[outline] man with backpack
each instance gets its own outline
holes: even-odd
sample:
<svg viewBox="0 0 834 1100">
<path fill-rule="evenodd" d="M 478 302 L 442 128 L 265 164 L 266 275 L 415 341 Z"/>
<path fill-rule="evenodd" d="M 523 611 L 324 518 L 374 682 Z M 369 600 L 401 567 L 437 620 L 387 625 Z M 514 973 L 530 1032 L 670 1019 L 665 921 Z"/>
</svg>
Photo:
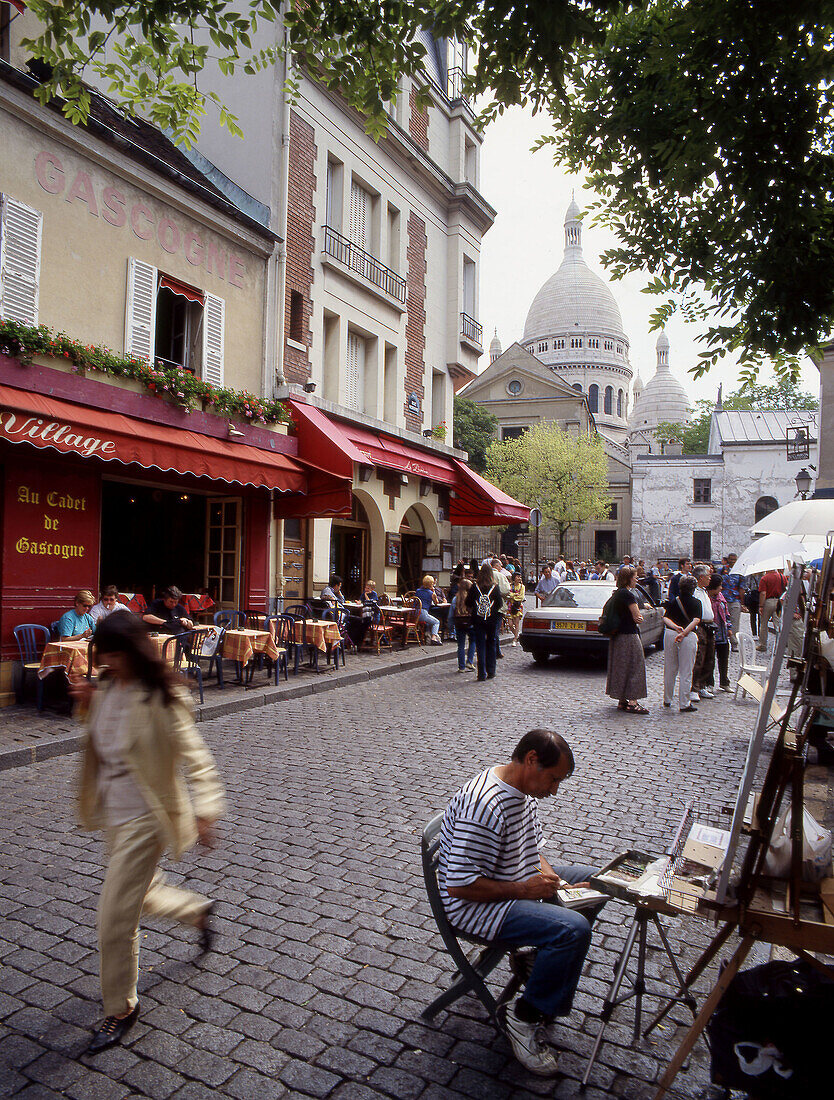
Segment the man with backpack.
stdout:
<svg viewBox="0 0 834 1100">
<path fill-rule="evenodd" d="M 477 680 L 482 681 L 494 678 L 497 664 L 497 635 L 504 601 L 497 583 L 492 567 L 488 564 L 483 564 L 480 569 L 477 578 L 467 594 L 466 605 L 470 610 L 477 655 Z"/>
</svg>

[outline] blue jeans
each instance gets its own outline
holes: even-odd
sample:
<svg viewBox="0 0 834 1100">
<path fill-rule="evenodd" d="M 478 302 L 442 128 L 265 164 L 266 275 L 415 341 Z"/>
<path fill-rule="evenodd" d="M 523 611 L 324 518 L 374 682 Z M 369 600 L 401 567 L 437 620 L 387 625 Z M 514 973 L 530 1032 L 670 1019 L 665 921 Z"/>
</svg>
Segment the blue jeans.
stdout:
<svg viewBox="0 0 834 1100">
<path fill-rule="evenodd" d="M 454 600 L 451 600 L 447 618 L 447 635 L 449 640 L 455 639 L 456 635 L 456 631 L 454 619 Z"/>
<path fill-rule="evenodd" d="M 473 630 L 477 654 L 477 676 L 479 680 L 494 676 L 496 671 L 496 658 L 497 654 L 496 643 L 498 620 L 494 617 L 488 620 L 478 619 L 473 619 Z"/>
<path fill-rule="evenodd" d="M 471 626 L 458 626 L 456 629 L 457 647 L 459 668 L 463 671 L 466 663 L 472 664 L 474 659 L 476 645 L 473 630 Z"/>
<path fill-rule="evenodd" d="M 428 628 L 429 635 L 433 637 L 439 635 L 439 629 L 440 625 L 439 620 L 430 615 L 424 608 L 418 615 L 418 622 L 425 624 Z"/>
<path fill-rule="evenodd" d="M 523 993 L 524 999 L 548 1018 L 569 1015 L 591 939 L 592 923 L 602 906 L 578 911 L 542 901 L 515 900 L 512 904 L 501 926 L 497 942 L 504 941 L 522 946 L 536 946 L 538 950 L 532 971 Z M 593 867 L 581 865 L 554 866 L 555 873 L 570 884 L 586 881 L 597 871 Z"/>
</svg>

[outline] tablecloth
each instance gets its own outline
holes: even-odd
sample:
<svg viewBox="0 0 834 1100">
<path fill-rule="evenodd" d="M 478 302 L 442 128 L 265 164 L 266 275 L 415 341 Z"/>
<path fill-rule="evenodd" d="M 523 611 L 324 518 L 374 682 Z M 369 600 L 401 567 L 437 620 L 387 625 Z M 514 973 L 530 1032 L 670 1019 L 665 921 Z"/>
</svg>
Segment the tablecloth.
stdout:
<svg viewBox="0 0 834 1100">
<path fill-rule="evenodd" d="M 245 666 L 250 661 L 255 653 L 261 653 L 276 661 L 279 656 L 279 651 L 274 638 L 270 632 L 245 629 L 241 630 L 227 629 L 224 637 L 223 652 L 223 659 L 238 662 Z"/>
<path fill-rule="evenodd" d="M 315 645 L 321 652 L 326 652 L 328 644 L 337 644 L 342 640 L 338 625 L 335 621 L 319 620 L 309 620 L 305 622 L 298 620 L 294 626 L 294 641 L 299 644 Z M 306 628 L 306 642 L 305 639 L 305 626 Z"/>
<path fill-rule="evenodd" d="M 42 679 L 58 668 L 63 668 L 67 676 L 74 675 L 83 677 L 87 675 L 88 667 L 88 639 L 51 642 L 46 644 L 37 675 Z"/>
</svg>

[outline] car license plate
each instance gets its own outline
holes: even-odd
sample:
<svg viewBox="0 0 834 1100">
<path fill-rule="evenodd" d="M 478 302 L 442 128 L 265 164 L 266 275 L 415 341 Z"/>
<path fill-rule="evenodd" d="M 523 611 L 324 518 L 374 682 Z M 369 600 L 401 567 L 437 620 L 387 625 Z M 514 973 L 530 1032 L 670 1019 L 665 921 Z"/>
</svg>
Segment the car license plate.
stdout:
<svg viewBox="0 0 834 1100">
<path fill-rule="evenodd" d="M 583 630 L 585 624 L 581 623 L 556 620 L 552 620 L 550 623 L 550 631 L 565 630 Z"/>
</svg>

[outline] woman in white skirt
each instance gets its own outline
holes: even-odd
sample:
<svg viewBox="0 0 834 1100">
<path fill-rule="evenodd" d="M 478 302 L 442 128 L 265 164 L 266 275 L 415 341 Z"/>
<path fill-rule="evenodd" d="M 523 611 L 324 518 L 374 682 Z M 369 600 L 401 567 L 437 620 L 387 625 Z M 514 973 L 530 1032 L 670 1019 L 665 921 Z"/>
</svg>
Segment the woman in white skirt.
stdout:
<svg viewBox="0 0 834 1100">
<path fill-rule="evenodd" d="M 664 622 L 666 629 L 664 635 L 664 707 L 672 707 L 676 677 L 678 681 L 678 701 L 680 712 L 693 712 L 698 709 L 692 705 L 690 698 L 693 671 L 697 649 L 697 627 L 703 612 L 701 603 L 693 595 L 697 582 L 693 576 L 681 576 L 678 596 L 664 604 Z"/>
</svg>

